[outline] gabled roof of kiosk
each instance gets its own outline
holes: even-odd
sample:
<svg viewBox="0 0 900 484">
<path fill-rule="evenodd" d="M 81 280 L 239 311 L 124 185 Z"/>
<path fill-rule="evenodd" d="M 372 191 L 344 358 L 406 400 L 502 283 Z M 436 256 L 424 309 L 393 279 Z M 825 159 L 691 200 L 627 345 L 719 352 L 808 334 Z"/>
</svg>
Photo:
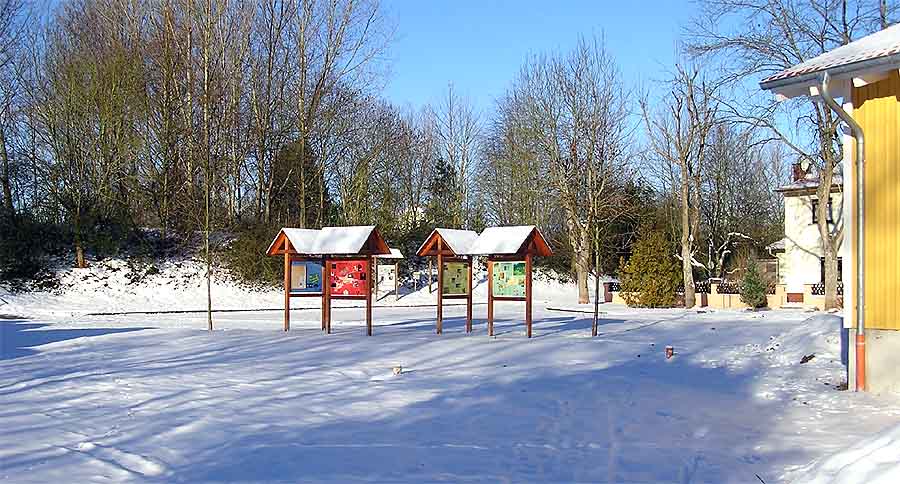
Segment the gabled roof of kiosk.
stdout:
<svg viewBox="0 0 900 484">
<path fill-rule="evenodd" d="M 399 249 L 395 248 L 390 248 L 390 254 L 377 255 L 379 259 L 404 259 L 405 257 Z"/>
<path fill-rule="evenodd" d="M 467 255 L 474 241 L 479 237 L 476 231 L 442 228 L 435 228 L 422 244 L 417 251 L 417 255 L 421 256 L 432 255 L 436 255 L 436 250 L 431 251 L 438 235 L 452 252 L 457 255 Z"/>
<path fill-rule="evenodd" d="M 286 237 L 294 251 L 299 253 L 303 253 L 314 245 L 315 241 L 321 231 L 317 229 L 282 228 L 277 235 L 266 251 L 266 255 L 275 255 L 285 253 L 282 247 L 284 238 Z"/>
<path fill-rule="evenodd" d="M 534 248 L 531 253 L 540 256 L 552 256 L 552 250 L 546 240 L 535 225 L 525 226 L 491 227 L 484 230 L 471 246 L 469 252 L 473 255 L 526 255 L 529 247 L 533 241 Z"/>
<path fill-rule="evenodd" d="M 375 226 L 349 226 L 347 227 L 325 227 L 319 230 L 311 229 L 283 228 L 266 251 L 268 255 L 284 254 L 283 242 L 285 238 L 290 242 L 292 253 L 304 255 L 386 255 L 392 252 L 377 230 Z"/>
</svg>

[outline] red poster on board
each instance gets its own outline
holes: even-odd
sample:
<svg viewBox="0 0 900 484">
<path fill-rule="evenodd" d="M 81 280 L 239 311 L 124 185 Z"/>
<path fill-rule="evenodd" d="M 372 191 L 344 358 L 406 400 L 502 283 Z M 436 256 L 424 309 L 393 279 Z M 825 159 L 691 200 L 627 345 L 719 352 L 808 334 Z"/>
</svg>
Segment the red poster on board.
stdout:
<svg viewBox="0 0 900 484">
<path fill-rule="evenodd" d="M 330 262 L 330 268 L 331 294 L 334 296 L 365 296 L 368 289 L 368 265 L 366 260 L 349 260 L 345 261 L 334 261 Z"/>
</svg>

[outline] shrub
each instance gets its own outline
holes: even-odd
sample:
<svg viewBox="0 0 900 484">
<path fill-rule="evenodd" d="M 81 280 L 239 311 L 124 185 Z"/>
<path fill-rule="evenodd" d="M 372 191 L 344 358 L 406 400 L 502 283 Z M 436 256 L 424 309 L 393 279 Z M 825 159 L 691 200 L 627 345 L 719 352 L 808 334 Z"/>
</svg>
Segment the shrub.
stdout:
<svg viewBox="0 0 900 484">
<path fill-rule="evenodd" d="M 224 258 L 232 274 L 244 282 L 251 284 L 259 284 L 276 285 L 283 281 L 283 258 L 266 256 L 265 251 L 278 231 L 263 225 L 253 225 L 244 228 L 234 234 L 235 237 L 224 252 Z"/>
<path fill-rule="evenodd" d="M 767 306 L 767 296 L 766 298 L 767 285 L 760 272 L 758 262 L 754 259 L 750 259 L 740 284 L 740 297 L 743 302 L 753 308 L 761 308 Z"/>
<path fill-rule="evenodd" d="M 652 307 L 671 307 L 676 305 L 677 301 L 676 293 L 682 286 L 681 264 L 672 256 L 672 248 L 665 236 L 662 232 L 650 229 L 643 229 L 634 245 L 631 257 L 620 271 L 621 287 L 621 294 L 629 306 Z"/>
<path fill-rule="evenodd" d="M 54 226 L 42 224 L 29 215 L 12 213 L 0 213 L 0 280 L 17 281 L 25 281 L 37 278 L 46 272 L 47 267 L 46 253 L 59 241 L 59 234 Z"/>
</svg>

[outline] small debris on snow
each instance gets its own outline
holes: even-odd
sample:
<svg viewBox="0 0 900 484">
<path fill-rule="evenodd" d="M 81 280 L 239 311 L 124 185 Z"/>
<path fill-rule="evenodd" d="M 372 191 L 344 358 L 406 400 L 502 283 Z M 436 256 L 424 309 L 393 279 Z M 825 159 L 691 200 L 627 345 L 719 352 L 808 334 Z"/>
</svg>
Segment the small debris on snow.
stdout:
<svg viewBox="0 0 900 484">
<path fill-rule="evenodd" d="M 402 366 L 399 365 L 394 367 L 393 368 L 392 370 L 394 375 L 400 375 L 403 371 L 403 370 Z"/>
<path fill-rule="evenodd" d="M 812 360 L 814 357 L 815 359 L 815 354 L 804 355 L 800 362 L 800 364 L 805 364 Z"/>
</svg>

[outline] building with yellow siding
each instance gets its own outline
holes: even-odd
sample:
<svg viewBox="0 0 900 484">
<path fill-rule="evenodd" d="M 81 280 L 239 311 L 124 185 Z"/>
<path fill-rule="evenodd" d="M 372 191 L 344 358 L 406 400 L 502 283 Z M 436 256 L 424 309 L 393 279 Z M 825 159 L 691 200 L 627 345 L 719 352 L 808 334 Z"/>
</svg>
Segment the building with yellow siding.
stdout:
<svg viewBox="0 0 900 484">
<path fill-rule="evenodd" d="M 763 80 L 760 86 L 782 98 L 813 96 L 826 103 L 847 124 L 844 147 L 845 151 L 843 171 L 844 218 L 847 222 L 844 234 L 844 324 L 850 338 L 849 379 L 850 388 L 879 392 L 900 392 L 900 25 L 895 25 L 817 57 Z"/>
</svg>

